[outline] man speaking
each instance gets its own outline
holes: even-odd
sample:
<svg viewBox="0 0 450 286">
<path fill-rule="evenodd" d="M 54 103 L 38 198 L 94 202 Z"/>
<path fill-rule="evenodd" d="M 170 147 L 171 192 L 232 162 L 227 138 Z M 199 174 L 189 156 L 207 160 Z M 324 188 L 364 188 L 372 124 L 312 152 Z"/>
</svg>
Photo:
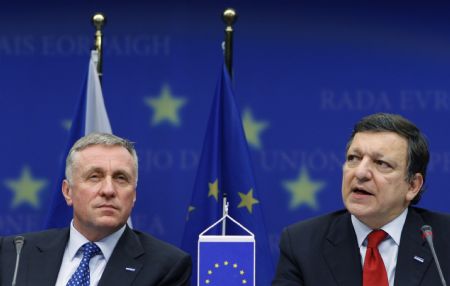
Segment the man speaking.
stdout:
<svg viewBox="0 0 450 286">
<path fill-rule="evenodd" d="M 410 206 L 419 201 L 423 193 L 429 154 L 427 143 L 419 129 L 409 121 L 398 115 L 380 113 L 365 117 L 356 124 L 347 146 L 345 163 L 343 167 L 342 196 L 346 209 L 298 223 L 288 227 L 283 231 L 280 244 L 280 258 L 276 274 L 272 284 L 278 286 L 296 285 L 313 286 L 431 286 L 442 285 L 442 278 L 450 279 L 450 216 L 436 213 Z M 420 230 L 428 224 L 434 231 L 434 246 L 443 271 L 442 277 L 434 260 L 430 245 L 422 238 L 423 234 L 430 238 L 430 229 Z M 441 186 L 447 192 L 448 186 Z"/>
</svg>

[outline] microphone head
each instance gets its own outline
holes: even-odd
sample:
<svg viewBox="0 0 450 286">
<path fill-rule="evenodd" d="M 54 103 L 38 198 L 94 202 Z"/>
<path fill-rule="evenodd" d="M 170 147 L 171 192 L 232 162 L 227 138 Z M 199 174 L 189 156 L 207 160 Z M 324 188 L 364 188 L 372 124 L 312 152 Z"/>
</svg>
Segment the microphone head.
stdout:
<svg viewBox="0 0 450 286">
<path fill-rule="evenodd" d="M 17 248 L 21 248 L 23 246 L 25 239 L 23 236 L 16 236 L 14 239 L 14 243 L 16 247 Z"/>
<path fill-rule="evenodd" d="M 431 226 L 427 225 L 423 225 L 421 228 L 422 233 L 422 237 L 425 239 L 430 238 L 428 237 L 432 238 L 433 234 Z"/>
</svg>

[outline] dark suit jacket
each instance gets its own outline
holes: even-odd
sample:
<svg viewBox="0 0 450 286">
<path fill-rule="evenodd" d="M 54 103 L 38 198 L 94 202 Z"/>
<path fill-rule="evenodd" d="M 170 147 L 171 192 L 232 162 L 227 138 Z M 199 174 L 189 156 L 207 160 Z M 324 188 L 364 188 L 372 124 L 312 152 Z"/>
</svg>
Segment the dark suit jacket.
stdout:
<svg viewBox="0 0 450 286">
<path fill-rule="evenodd" d="M 161 285 L 168 286 L 189 285 L 192 264 L 190 256 L 177 248 L 148 235 L 127 227 L 119 240 L 106 266 L 98 286 L 126 286 L 130 285 L 139 286 Z M 69 228 L 52 230 L 22 235 L 26 238 L 22 251 L 17 282 L 16 286 L 53 286 L 56 282 L 65 249 L 69 236 Z M 0 285 L 11 285 L 16 257 L 16 252 L 13 240 L 14 237 L 4 237 L 0 244 Z M 135 270 L 130 272 L 130 268 Z"/>
<path fill-rule="evenodd" d="M 272 283 L 273 286 L 292 286 L 296 285 L 311 286 L 362 286 L 362 270 L 361 257 L 350 215 L 347 211 L 343 210 L 295 224 L 286 228 L 282 234 L 280 244 L 280 257 L 275 278 Z M 441 284 L 429 247 L 421 236 L 421 226 L 425 224 L 432 226 L 434 235 L 434 244 L 446 281 L 450 283 L 450 216 L 431 212 L 417 208 L 409 208 L 408 213 L 401 236 L 395 275 L 395 286 L 437 286 Z"/>
</svg>

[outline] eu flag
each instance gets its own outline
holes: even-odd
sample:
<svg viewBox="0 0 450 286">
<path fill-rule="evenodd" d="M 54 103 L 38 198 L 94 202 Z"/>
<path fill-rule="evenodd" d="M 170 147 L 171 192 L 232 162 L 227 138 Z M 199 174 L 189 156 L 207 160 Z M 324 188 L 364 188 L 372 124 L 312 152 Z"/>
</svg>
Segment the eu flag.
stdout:
<svg viewBox="0 0 450 286">
<path fill-rule="evenodd" d="M 192 255 L 194 268 L 192 273 L 197 273 L 197 244 L 200 233 L 222 217 L 222 195 L 226 192 L 229 203 L 229 215 L 254 233 L 256 242 L 256 285 L 270 285 L 274 270 L 272 259 L 270 252 L 261 206 L 261 202 L 256 189 L 249 152 L 238 107 L 234 97 L 230 78 L 224 64 L 217 85 L 208 123 L 191 202 L 188 209 L 187 220 L 181 247 Z M 240 229 L 231 224 L 227 229 L 227 235 L 238 235 L 242 234 Z M 194 276 L 192 285 L 197 284 Z M 216 227 L 216 235 L 219 232 Z"/>
<path fill-rule="evenodd" d="M 199 265 L 199 269 L 198 273 L 200 286 L 208 286 L 212 285 L 219 286 L 244 285 L 254 285 L 254 271 L 255 245 L 253 236 L 202 236 L 199 241 L 198 251 Z"/>
<path fill-rule="evenodd" d="M 59 228 L 68 226 L 73 216 L 72 209 L 67 205 L 61 192 L 61 186 L 65 176 L 65 158 L 73 144 L 81 137 L 92 132 L 112 133 L 110 124 L 104 103 L 101 86 L 96 66 L 98 59 L 98 55 L 96 51 L 92 51 L 88 71 L 88 75 L 85 81 L 75 114 L 72 121 L 69 138 L 61 164 L 59 177 L 52 195 L 52 199 L 45 223 L 44 228 Z"/>
</svg>

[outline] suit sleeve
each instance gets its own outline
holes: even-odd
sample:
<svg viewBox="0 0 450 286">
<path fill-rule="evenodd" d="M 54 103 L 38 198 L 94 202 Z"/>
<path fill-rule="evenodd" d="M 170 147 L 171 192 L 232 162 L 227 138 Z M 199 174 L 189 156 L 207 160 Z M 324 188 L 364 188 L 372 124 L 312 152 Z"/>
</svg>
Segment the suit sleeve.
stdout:
<svg viewBox="0 0 450 286">
<path fill-rule="evenodd" d="M 272 282 L 272 286 L 300 286 L 304 285 L 301 270 L 299 265 L 295 258 L 293 247 L 295 247 L 292 243 L 292 239 L 290 235 L 289 229 L 285 229 L 281 235 L 280 244 L 280 256 L 274 280 Z"/>
<path fill-rule="evenodd" d="M 168 273 L 163 279 L 159 285 L 162 286 L 190 286 L 190 281 L 192 269 L 192 261 L 190 255 L 184 255 L 176 262 Z"/>
</svg>

